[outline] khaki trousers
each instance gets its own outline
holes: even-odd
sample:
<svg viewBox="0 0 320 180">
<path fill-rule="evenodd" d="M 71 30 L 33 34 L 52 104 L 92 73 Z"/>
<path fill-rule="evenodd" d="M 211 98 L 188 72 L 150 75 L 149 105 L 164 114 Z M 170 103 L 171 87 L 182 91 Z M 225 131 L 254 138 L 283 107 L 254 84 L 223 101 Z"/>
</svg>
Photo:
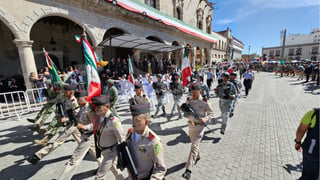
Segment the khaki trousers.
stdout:
<svg viewBox="0 0 320 180">
<path fill-rule="evenodd" d="M 117 164 L 117 152 L 116 147 L 113 147 L 113 148 L 102 151 L 101 154 L 103 156 L 103 160 L 101 165 L 99 168 L 95 177 L 95 180 L 104 180 L 105 175 L 111 170 L 117 180 L 123 180 L 124 178 L 123 174 L 122 173 L 119 169 L 116 168 Z"/>
<path fill-rule="evenodd" d="M 200 147 L 199 149 L 200 142 L 204 134 L 204 127 L 206 127 L 202 125 L 194 126 L 188 123 L 189 131 L 189 135 L 191 142 L 191 147 L 187 163 L 186 164 L 186 169 L 190 170 L 191 171 L 195 164 L 197 158 L 200 158 Z"/>
<path fill-rule="evenodd" d="M 40 159 L 41 159 L 53 151 L 61 145 L 67 140 L 70 135 L 72 135 L 76 141 L 80 144 L 81 139 L 81 135 L 77 127 L 73 126 L 69 126 L 55 141 L 54 143 L 49 143 L 48 145 L 41 149 L 37 152 L 34 154 Z"/>
<path fill-rule="evenodd" d="M 71 179 L 75 172 L 78 166 L 83 159 L 89 150 L 89 153 L 94 157 L 96 157 L 96 153 L 94 141 L 94 136 L 92 135 L 86 140 L 82 137 L 81 136 L 81 141 L 80 143 L 74 152 L 71 158 L 67 164 L 66 165 L 64 170 L 58 179 L 61 180 L 67 180 Z M 98 166 L 100 166 L 102 162 L 102 157 L 97 159 L 98 163 Z"/>
</svg>

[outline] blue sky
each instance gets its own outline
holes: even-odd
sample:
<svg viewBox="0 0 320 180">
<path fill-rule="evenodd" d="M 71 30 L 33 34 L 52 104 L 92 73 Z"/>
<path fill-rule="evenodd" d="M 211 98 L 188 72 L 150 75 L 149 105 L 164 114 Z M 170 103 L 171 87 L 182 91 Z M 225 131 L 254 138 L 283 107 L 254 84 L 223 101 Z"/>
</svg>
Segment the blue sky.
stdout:
<svg viewBox="0 0 320 180">
<path fill-rule="evenodd" d="M 309 34 L 313 28 L 320 28 L 320 21 L 319 17 L 320 5 L 320 0 L 208 0 L 216 4 L 213 6 L 216 8 L 213 12 L 213 31 L 220 31 L 225 30 L 228 26 L 232 31 L 232 35 L 243 42 L 245 44 L 245 48 L 243 54 L 248 54 L 248 46 L 250 46 L 250 53 L 257 53 L 261 55 L 262 47 L 280 46 L 280 31 L 287 28 L 287 34 Z"/>
</svg>

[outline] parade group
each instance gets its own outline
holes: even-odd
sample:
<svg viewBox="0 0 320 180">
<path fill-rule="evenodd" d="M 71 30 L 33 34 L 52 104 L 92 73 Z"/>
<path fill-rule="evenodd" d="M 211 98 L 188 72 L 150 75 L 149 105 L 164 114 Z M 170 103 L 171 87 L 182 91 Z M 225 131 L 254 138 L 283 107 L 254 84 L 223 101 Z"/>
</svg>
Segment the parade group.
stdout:
<svg viewBox="0 0 320 180">
<path fill-rule="evenodd" d="M 95 179 L 104 179 L 107 173 L 111 170 L 116 179 L 125 179 L 121 166 L 123 158 L 119 152 L 119 146 L 123 143 L 127 144 L 134 166 L 133 170 L 127 166 L 129 179 L 165 179 L 166 170 L 161 140 L 148 125 L 154 119 L 163 117 L 170 121 L 175 115 L 179 119 L 186 118 L 189 130 L 189 137 L 191 141 L 191 147 L 182 178 L 190 179 L 193 168 L 200 159 L 199 145 L 204 134 L 204 130 L 213 117 L 213 112 L 209 98 L 218 97 L 222 123 L 220 131 L 222 135 L 226 132 L 228 119 L 233 117 L 235 107 L 240 97 L 246 98 L 249 94 L 255 76 L 253 70 L 260 70 L 261 66 L 254 64 L 242 63 L 236 64 L 220 63 L 200 71 L 194 70 L 187 86 L 183 88 L 182 73 L 179 69 L 154 70 L 146 68 L 140 69 L 139 65 L 134 65 L 135 71 L 140 70 L 135 76 L 134 83 L 129 82 L 128 78 L 129 72 L 125 70 L 121 71 L 112 65 L 113 60 L 108 65 L 100 70 L 101 88 L 102 95 L 98 97 L 93 97 L 90 103 L 87 101 L 88 93 L 85 89 L 83 70 L 77 67 L 70 67 L 62 75 L 65 83 L 52 83 L 49 78 L 45 82 L 46 91 L 45 96 L 47 102 L 35 118 L 26 120 L 37 125 L 28 128 L 44 135 L 43 139 L 33 142 L 44 147 L 28 157 L 27 162 L 35 164 L 62 144 L 71 136 L 79 143 L 71 158 L 65 166 L 58 179 L 71 179 L 76 171 L 77 167 L 88 152 L 97 160 L 99 168 L 96 170 Z M 121 123 L 121 118 L 117 111 L 118 104 L 128 104 L 132 117 L 132 128 L 128 129 L 126 134 Z M 172 94 L 173 104 L 170 113 L 167 113 L 169 99 Z M 48 119 L 52 119 L 47 127 L 43 128 Z M 245 92 L 241 97 L 242 85 L 244 85 Z M 53 141 L 51 139 L 60 132 L 59 136 Z M 189 107 L 192 111 L 187 111 L 183 106 Z M 212 88 L 213 82 L 217 82 L 217 86 Z M 309 68 L 309 61 L 303 66 Z M 38 79 L 32 75 L 30 80 Z M 210 94 L 210 90 L 214 90 L 215 94 Z M 186 101 L 182 96 L 187 96 Z"/>
</svg>

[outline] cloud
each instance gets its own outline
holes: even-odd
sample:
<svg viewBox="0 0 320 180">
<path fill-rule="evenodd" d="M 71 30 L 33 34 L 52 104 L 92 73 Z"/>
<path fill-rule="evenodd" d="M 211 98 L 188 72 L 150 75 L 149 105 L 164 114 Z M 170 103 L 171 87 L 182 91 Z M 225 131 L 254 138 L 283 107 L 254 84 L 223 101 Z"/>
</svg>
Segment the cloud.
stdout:
<svg viewBox="0 0 320 180">
<path fill-rule="evenodd" d="M 245 2 L 238 3 L 240 2 L 235 0 L 230 0 L 229 4 L 223 3 L 219 4 L 225 6 L 230 6 L 230 3 L 234 3 L 234 7 L 237 7 L 237 9 L 230 9 L 230 14 L 226 14 L 224 19 L 217 20 L 216 24 L 228 24 L 236 21 L 240 21 L 258 12 L 260 12 L 266 9 L 284 9 L 299 8 L 313 6 L 320 6 L 320 0 L 303 0 L 303 2 L 300 0 L 245 0 Z"/>
<path fill-rule="evenodd" d="M 222 19 L 220 20 L 219 20 L 215 23 L 218 24 L 228 24 L 233 22 L 237 19 Z"/>
<path fill-rule="evenodd" d="M 251 4 L 252 6 L 264 8 L 279 9 L 284 9 L 297 8 L 313 6 L 318 6 L 320 5 L 320 1 L 318 0 L 302 0 L 304 1 L 298 0 L 247 0 L 248 4 Z"/>
</svg>

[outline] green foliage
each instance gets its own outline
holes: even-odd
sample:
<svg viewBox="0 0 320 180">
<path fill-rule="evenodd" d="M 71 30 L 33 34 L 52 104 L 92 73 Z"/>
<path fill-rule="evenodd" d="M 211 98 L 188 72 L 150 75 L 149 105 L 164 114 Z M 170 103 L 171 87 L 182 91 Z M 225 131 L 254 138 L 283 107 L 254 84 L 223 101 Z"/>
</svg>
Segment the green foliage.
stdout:
<svg viewBox="0 0 320 180">
<path fill-rule="evenodd" d="M 202 68 L 202 65 L 201 64 L 197 64 L 195 67 L 196 70 L 198 70 Z"/>
</svg>

